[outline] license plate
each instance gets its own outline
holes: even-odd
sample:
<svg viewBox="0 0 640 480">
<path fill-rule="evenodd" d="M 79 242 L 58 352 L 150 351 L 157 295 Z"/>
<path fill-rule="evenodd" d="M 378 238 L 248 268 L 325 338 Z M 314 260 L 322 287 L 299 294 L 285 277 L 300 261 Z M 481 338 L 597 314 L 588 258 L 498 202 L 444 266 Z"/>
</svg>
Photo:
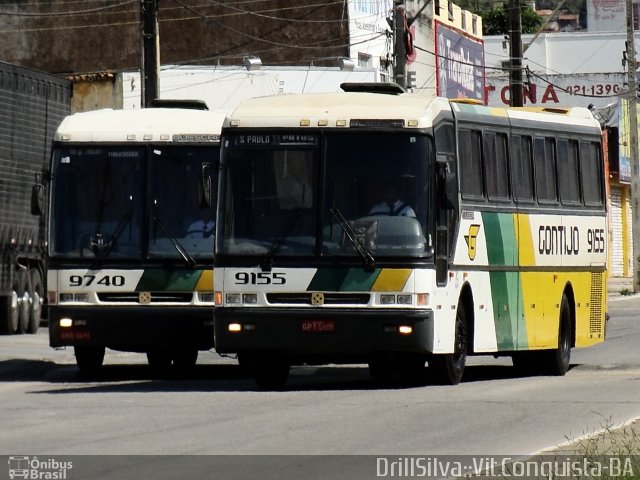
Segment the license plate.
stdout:
<svg viewBox="0 0 640 480">
<path fill-rule="evenodd" d="M 301 328 L 303 332 L 314 333 L 330 333 L 335 331 L 336 325 L 334 320 L 304 320 L 301 324 Z"/>
</svg>

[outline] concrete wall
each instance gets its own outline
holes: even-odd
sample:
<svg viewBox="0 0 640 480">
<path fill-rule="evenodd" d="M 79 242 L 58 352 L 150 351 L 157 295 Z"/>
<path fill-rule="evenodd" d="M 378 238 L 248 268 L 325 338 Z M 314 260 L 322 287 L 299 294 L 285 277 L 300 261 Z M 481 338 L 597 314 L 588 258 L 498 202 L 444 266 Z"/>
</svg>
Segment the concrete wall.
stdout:
<svg viewBox="0 0 640 480">
<path fill-rule="evenodd" d="M 179 2 L 159 1 L 159 22 L 161 57 L 161 64 L 173 64 L 185 62 L 192 64 L 241 64 L 243 56 L 250 54 L 259 55 L 265 64 L 291 64 L 308 65 L 311 57 L 343 56 L 348 54 L 349 25 L 342 2 L 292 2 L 288 0 L 265 0 L 255 4 L 231 4 L 193 0 L 183 0 Z M 28 2 L 2 2 L 0 10 L 13 15 L 0 15 L 0 60 L 53 73 L 80 73 L 140 68 L 139 2 L 109 2 L 117 7 L 97 10 L 91 2 L 70 2 L 63 0 L 33 0 Z"/>
<path fill-rule="evenodd" d="M 123 93 L 122 74 L 107 73 L 90 74 L 78 75 L 70 77 L 73 82 L 73 95 L 71 103 L 71 107 L 72 113 L 94 110 L 105 108 L 119 109 L 123 109 Z"/>
</svg>

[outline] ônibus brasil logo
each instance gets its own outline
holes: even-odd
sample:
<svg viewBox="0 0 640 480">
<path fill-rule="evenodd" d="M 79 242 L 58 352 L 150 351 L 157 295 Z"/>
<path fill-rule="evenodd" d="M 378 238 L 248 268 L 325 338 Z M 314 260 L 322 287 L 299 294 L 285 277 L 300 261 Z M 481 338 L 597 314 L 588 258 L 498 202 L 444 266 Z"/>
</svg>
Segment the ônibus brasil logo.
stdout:
<svg viewBox="0 0 640 480">
<path fill-rule="evenodd" d="M 9 476 L 12 480 L 18 478 L 38 480 L 66 480 L 68 477 L 66 473 L 74 467 L 71 461 L 60 461 L 52 458 L 40 459 L 36 456 L 32 457 L 26 456 L 10 456 L 8 460 Z"/>
</svg>

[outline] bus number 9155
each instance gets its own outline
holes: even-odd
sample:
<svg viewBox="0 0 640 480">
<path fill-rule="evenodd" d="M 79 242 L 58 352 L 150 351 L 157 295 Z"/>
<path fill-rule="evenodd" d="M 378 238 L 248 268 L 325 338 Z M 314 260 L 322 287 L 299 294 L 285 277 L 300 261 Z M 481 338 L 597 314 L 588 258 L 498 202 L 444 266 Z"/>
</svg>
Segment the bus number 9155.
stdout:
<svg viewBox="0 0 640 480">
<path fill-rule="evenodd" d="M 282 285 L 286 284 L 286 274 L 283 272 L 279 273 L 265 272 L 237 272 L 235 275 L 236 285 Z"/>
</svg>

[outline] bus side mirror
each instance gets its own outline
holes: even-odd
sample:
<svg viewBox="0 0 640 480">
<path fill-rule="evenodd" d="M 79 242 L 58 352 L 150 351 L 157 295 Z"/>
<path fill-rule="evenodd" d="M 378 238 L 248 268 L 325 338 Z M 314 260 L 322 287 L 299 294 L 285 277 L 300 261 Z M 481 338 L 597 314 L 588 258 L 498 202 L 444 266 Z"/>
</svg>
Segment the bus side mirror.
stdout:
<svg viewBox="0 0 640 480">
<path fill-rule="evenodd" d="M 457 180 L 455 174 L 451 173 L 449 166 L 454 160 L 453 155 L 440 153 L 436 155 L 436 163 L 438 168 L 439 186 L 441 203 L 441 207 L 447 210 L 454 210 L 457 203 Z"/>
<path fill-rule="evenodd" d="M 211 208 L 213 204 L 213 190 L 212 179 L 210 173 L 210 165 L 207 163 L 203 163 L 201 167 L 201 175 L 200 180 L 198 186 L 198 202 L 199 208 Z"/>
<path fill-rule="evenodd" d="M 41 216 L 44 212 L 44 185 L 40 183 L 33 184 L 31 195 L 31 214 L 35 216 Z"/>
<path fill-rule="evenodd" d="M 449 233 L 446 225 L 438 225 L 436 232 L 436 256 L 435 260 L 436 278 L 436 284 L 441 287 L 447 285 L 448 279 L 448 257 Z"/>
<path fill-rule="evenodd" d="M 445 175 L 445 189 L 443 203 L 443 207 L 448 210 L 454 210 L 457 202 L 458 189 L 457 186 L 457 179 L 455 174 L 446 172 Z"/>
<path fill-rule="evenodd" d="M 439 213 L 437 217 L 436 236 L 435 262 L 436 284 L 440 287 L 446 286 L 448 281 L 449 253 L 449 246 L 450 236 L 447 212 L 455 209 L 457 201 L 457 187 L 456 176 L 450 172 L 449 166 L 454 159 L 453 155 L 447 154 L 437 154 L 436 158 L 439 206 L 438 204 Z"/>
</svg>

